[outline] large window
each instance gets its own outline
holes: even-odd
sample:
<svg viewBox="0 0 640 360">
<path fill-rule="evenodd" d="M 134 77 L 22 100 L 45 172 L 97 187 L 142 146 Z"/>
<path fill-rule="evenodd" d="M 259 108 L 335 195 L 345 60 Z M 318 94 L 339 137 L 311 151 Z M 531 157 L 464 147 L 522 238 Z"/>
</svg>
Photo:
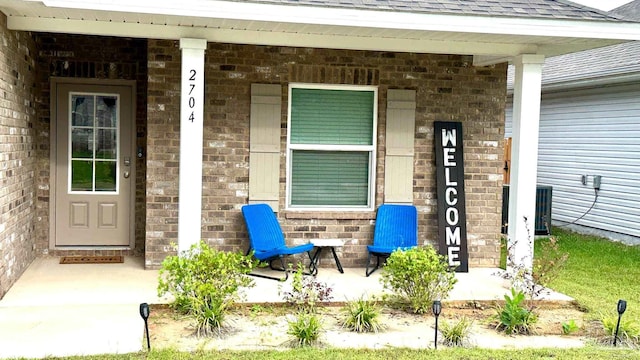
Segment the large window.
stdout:
<svg viewBox="0 0 640 360">
<path fill-rule="evenodd" d="M 289 110 L 287 168 L 287 207 L 299 209 L 372 209 L 374 196 L 376 120 L 377 114 L 377 89 L 373 87 L 335 86 L 325 86 L 314 84 L 291 84 L 289 90 Z"/>
</svg>

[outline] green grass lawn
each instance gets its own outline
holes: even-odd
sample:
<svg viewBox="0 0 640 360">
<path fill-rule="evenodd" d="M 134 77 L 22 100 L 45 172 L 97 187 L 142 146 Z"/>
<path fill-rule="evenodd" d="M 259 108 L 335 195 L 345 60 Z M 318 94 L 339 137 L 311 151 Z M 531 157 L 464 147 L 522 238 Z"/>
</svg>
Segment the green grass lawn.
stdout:
<svg viewBox="0 0 640 360">
<path fill-rule="evenodd" d="M 561 250 L 569 253 L 569 257 L 558 277 L 548 285 L 555 290 L 573 297 L 582 306 L 589 312 L 589 317 L 598 318 L 602 315 L 611 316 L 617 316 L 616 307 L 619 299 L 627 300 L 627 310 L 623 316 L 627 320 L 633 320 L 640 323 L 640 246 L 629 246 L 593 236 L 580 235 L 554 227 L 553 233 L 557 238 Z"/>
<path fill-rule="evenodd" d="M 605 350 L 588 347 L 587 348 L 566 350 L 552 349 L 504 350 L 469 349 L 413 350 L 404 349 L 362 350 L 346 349 L 342 350 L 332 349 L 299 349 L 283 351 L 222 351 L 196 352 L 192 353 L 167 350 L 133 354 L 74 357 L 64 358 L 66 359 L 117 360 L 135 360 L 139 359 L 158 360 L 175 360 L 198 359 L 225 360 L 314 360 L 318 359 L 327 360 L 341 360 L 402 359 L 440 359 L 445 360 L 462 359 L 466 360 L 483 359 L 501 360 L 522 359 L 588 359 L 592 360 L 607 359 L 638 359 L 637 351 L 629 350 L 609 349 Z"/>
</svg>

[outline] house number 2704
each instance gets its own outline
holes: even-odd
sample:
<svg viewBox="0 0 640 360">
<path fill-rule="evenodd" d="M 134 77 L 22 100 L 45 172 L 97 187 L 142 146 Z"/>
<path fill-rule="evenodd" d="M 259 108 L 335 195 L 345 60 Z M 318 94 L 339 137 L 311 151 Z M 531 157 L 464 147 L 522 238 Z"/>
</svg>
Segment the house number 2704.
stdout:
<svg viewBox="0 0 640 360">
<path fill-rule="evenodd" d="M 196 100 L 194 96 L 192 94 L 196 86 L 195 81 L 196 83 L 196 74 L 197 74 L 195 69 L 192 69 L 188 71 L 190 75 L 188 79 L 189 92 L 188 95 L 189 96 L 188 101 L 188 105 L 191 112 L 189 116 L 189 121 L 194 122 L 195 119 L 194 110 Z"/>
</svg>

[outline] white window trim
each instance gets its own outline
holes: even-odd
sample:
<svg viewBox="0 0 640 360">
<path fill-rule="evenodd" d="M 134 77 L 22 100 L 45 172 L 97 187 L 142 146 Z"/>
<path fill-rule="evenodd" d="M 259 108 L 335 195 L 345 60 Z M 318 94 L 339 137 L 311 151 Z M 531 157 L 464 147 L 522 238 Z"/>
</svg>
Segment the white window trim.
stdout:
<svg viewBox="0 0 640 360">
<path fill-rule="evenodd" d="M 286 210 L 299 211 L 373 211 L 375 207 L 376 183 L 376 172 L 377 164 L 376 160 L 377 144 L 378 93 L 378 86 L 364 86 L 304 83 L 290 83 L 288 88 L 287 133 L 286 166 Z M 306 89 L 337 90 L 352 91 L 370 91 L 374 92 L 372 145 L 324 145 L 290 144 L 291 134 L 291 128 L 292 92 L 293 88 Z M 362 206 L 291 206 L 291 182 L 292 164 L 291 162 L 293 150 L 311 150 L 334 151 L 369 151 L 369 188 L 368 205 Z"/>
</svg>

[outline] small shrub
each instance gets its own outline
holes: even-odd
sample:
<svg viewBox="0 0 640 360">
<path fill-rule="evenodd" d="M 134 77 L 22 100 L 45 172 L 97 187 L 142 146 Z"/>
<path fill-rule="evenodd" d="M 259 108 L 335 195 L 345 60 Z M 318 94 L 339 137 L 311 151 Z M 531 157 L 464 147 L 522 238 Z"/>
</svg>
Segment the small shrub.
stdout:
<svg viewBox="0 0 640 360">
<path fill-rule="evenodd" d="M 618 339 L 617 343 L 630 346 L 636 345 L 640 343 L 640 325 L 632 319 L 626 319 L 623 317 L 620 322 L 618 334 Z M 618 318 L 617 316 L 603 316 L 601 320 L 604 330 L 604 335 L 605 337 L 602 342 L 608 344 L 612 344 L 616 329 Z"/>
<path fill-rule="evenodd" d="M 461 317 L 457 322 L 452 323 L 445 321 L 440 325 L 439 329 L 442 335 L 442 343 L 447 346 L 463 347 L 467 344 L 469 335 L 471 331 L 472 321 L 465 317 Z"/>
<path fill-rule="evenodd" d="M 307 312 L 314 312 L 318 302 L 325 302 L 331 300 L 333 296 L 332 293 L 333 289 L 323 282 L 318 281 L 314 276 L 304 274 L 304 268 L 302 264 L 299 264 L 297 270 L 293 273 L 293 277 L 290 290 L 283 291 L 281 286 L 278 292 L 285 302 L 296 307 L 298 311 Z"/>
<path fill-rule="evenodd" d="M 533 330 L 532 325 L 536 323 L 538 319 L 533 310 L 528 308 L 524 305 L 525 297 L 524 293 L 521 290 L 516 292 L 515 288 L 511 288 L 511 296 L 505 294 L 505 306 L 498 309 L 498 324 L 495 328 L 503 331 L 508 334 L 532 334 Z"/>
<path fill-rule="evenodd" d="M 381 281 L 385 289 L 392 291 L 395 295 L 408 301 L 415 313 L 425 313 L 430 311 L 432 303 L 435 299 L 442 299 L 446 298 L 456 282 L 455 275 L 448 265 L 445 257 L 438 254 L 432 246 L 424 246 L 402 251 L 394 251 L 387 260 L 382 272 Z"/>
<path fill-rule="evenodd" d="M 238 291 L 240 287 L 246 287 L 253 286 L 253 280 L 245 276 L 252 270 L 255 264 L 250 258 L 239 253 L 225 252 L 218 251 L 208 246 L 205 242 L 201 241 L 179 256 L 169 256 L 163 261 L 160 273 L 158 289 L 159 297 L 169 292 L 174 298 L 173 307 L 182 312 L 187 314 L 195 320 L 196 330 L 197 335 L 208 335 L 215 331 L 219 332 L 223 324 L 225 315 L 229 307 L 239 299 Z"/>
<path fill-rule="evenodd" d="M 342 326 L 356 332 L 372 332 L 376 333 L 385 329 L 385 325 L 380 322 L 381 309 L 375 301 L 367 301 L 362 298 L 357 300 L 349 302 L 341 309 L 342 315 L 341 321 Z"/>
<path fill-rule="evenodd" d="M 316 314 L 303 312 L 298 314 L 294 320 L 288 322 L 288 327 L 287 334 L 294 338 L 289 342 L 292 347 L 304 347 L 311 346 L 317 343 L 320 336 L 323 330 L 321 322 Z"/>
<path fill-rule="evenodd" d="M 574 322 L 576 321 L 572 319 L 570 321 L 563 323 L 562 324 L 562 331 L 563 335 L 569 335 L 579 330 L 579 329 L 578 325 Z"/>
</svg>

